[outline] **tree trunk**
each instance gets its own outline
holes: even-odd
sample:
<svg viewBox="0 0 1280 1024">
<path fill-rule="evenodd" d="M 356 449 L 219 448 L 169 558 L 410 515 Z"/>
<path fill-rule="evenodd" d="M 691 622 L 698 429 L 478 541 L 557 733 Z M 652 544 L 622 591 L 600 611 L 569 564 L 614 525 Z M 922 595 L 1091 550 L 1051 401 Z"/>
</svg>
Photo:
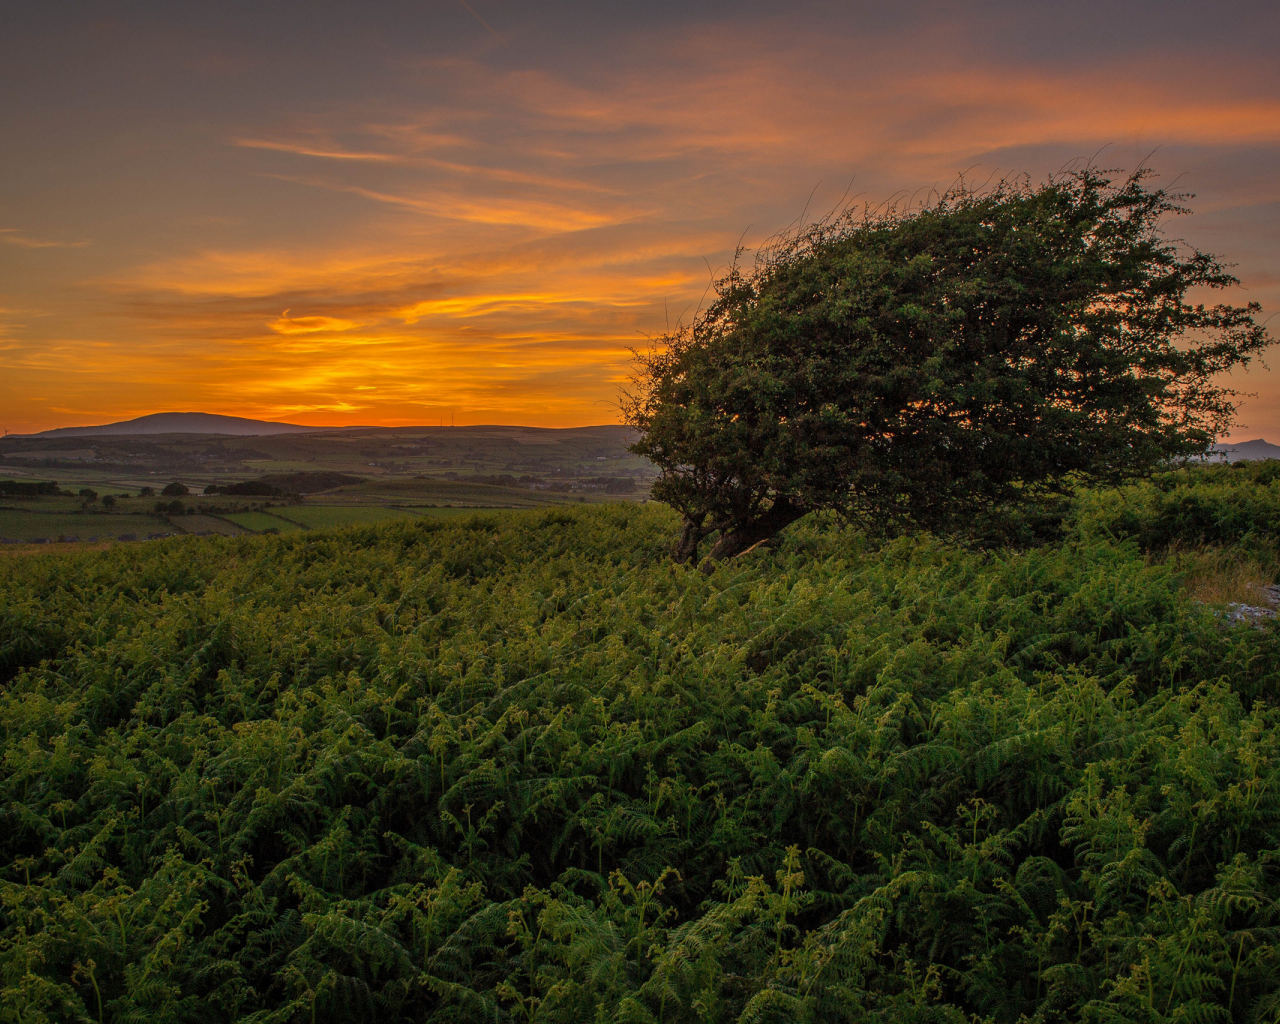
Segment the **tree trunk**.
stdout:
<svg viewBox="0 0 1280 1024">
<path fill-rule="evenodd" d="M 705 526 L 706 514 L 695 517 L 685 516 L 681 538 L 674 548 L 672 555 L 675 561 L 679 563 L 696 563 L 698 545 L 708 531 Z"/>
<path fill-rule="evenodd" d="M 748 522 L 735 525 L 723 532 L 707 557 L 711 561 L 734 557 L 747 551 L 771 537 L 784 528 L 804 516 L 810 510 L 791 504 L 785 497 L 774 501 L 770 508 L 755 519 Z"/>
</svg>

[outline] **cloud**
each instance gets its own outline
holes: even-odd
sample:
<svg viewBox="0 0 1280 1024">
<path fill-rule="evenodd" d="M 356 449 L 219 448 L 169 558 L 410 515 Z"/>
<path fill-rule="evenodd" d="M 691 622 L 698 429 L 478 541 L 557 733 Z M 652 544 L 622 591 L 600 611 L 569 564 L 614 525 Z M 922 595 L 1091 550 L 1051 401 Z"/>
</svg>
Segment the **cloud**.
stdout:
<svg viewBox="0 0 1280 1024">
<path fill-rule="evenodd" d="M 358 326 L 354 321 L 322 315 L 295 317 L 287 316 L 290 311 L 286 309 L 281 315 L 267 325 L 274 331 L 280 334 L 302 334 L 320 332 L 341 332 L 348 331 Z"/>
<path fill-rule="evenodd" d="M 63 241 L 43 240 L 31 238 L 21 233 L 16 228 L 0 228 L 0 240 L 19 247 L 33 249 L 56 248 L 81 248 L 89 245 L 89 241 Z"/>
<path fill-rule="evenodd" d="M 245 148 L 262 149 L 299 155 L 328 159 L 384 162 L 391 163 L 401 162 L 402 158 L 392 154 L 369 152 L 353 152 L 334 149 L 320 149 L 304 145 L 280 141 L 240 138 L 231 140 L 233 145 Z"/>
<path fill-rule="evenodd" d="M 479 197 L 459 191 L 444 193 L 435 190 L 421 195 L 403 195 L 355 185 L 336 183 L 317 178 L 306 178 L 281 175 L 268 175 L 274 178 L 348 193 L 442 219 L 467 221 L 479 224 L 530 227 L 546 231 L 570 231 L 616 223 L 627 216 L 624 211 L 596 211 L 559 203 L 526 198 Z"/>
<path fill-rule="evenodd" d="M 685 24 L 676 36 L 631 32 L 588 60 L 544 60 L 513 31 L 510 47 L 485 57 L 403 61 L 395 87 L 229 117 L 216 134 L 233 198 L 183 214 L 181 234 L 167 221 L 159 243 L 120 248 L 60 306 L 62 320 L 27 348 L 15 392 L 55 391 L 57 366 L 73 363 L 78 402 L 96 376 L 101 401 L 139 404 L 138 388 L 178 390 L 213 408 L 272 418 L 357 416 L 364 422 L 404 422 L 461 405 L 494 418 L 557 425 L 608 420 L 633 346 L 698 309 L 714 269 L 728 261 L 743 231 L 753 245 L 797 217 L 817 184 L 810 216 L 838 201 L 852 175 L 858 195 L 877 202 L 897 190 L 946 186 L 962 168 L 1026 170 L 1036 177 L 1115 142 L 1106 159 L 1132 163 L 1156 147 L 1196 158 L 1201 181 L 1214 174 L 1195 223 L 1228 259 L 1243 250 L 1263 254 L 1237 273 L 1258 288 L 1275 285 L 1274 235 L 1253 217 L 1225 218 L 1275 194 L 1272 160 L 1256 156 L 1280 144 L 1280 106 L 1265 74 L 1206 57 L 1191 76 L 1178 61 L 1117 52 L 1059 64 L 993 51 L 976 60 L 974 43 L 943 22 L 896 34 L 855 28 L 823 34 L 752 16 L 732 25 Z M 1240 154 L 1252 155 L 1253 177 L 1244 182 Z"/>
</svg>

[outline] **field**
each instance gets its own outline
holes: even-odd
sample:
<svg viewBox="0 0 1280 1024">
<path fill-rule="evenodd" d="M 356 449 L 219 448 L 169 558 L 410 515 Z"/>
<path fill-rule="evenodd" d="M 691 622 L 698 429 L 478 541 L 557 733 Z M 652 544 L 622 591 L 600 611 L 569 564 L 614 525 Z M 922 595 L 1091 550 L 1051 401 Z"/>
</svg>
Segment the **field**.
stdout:
<svg viewBox="0 0 1280 1024">
<path fill-rule="evenodd" d="M 926 536 L 885 539 L 806 519 L 773 544 L 703 574 L 665 557 L 679 524 L 663 507 L 622 503 L 408 516 L 384 523 L 262 537 L 184 537 L 102 550 L 36 550 L 0 560 L 0 1013 L 12 1021 L 566 1021 L 1195 1022 L 1272 1021 L 1280 1004 L 1280 710 L 1280 633 L 1263 590 L 1280 576 L 1280 463 L 1175 472 L 1120 491 L 1082 493 L 1062 539 L 1032 550 L 964 551 Z"/>
<path fill-rule="evenodd" d="M 88 486 L 102 493 L 137 492 L 144 485 L 159 490 L 170 481 L 182 482 L 198 495 L 208 484 L 223 484 L 272 474 L 325 471 L 346 473 L 378 482 L 400 482 L 421 478 L 447 483 L 464 496 L 469 485 L 485 486 L 482 479 L 502 476 L 525 481 L 512 489 L 514 499 L 563 500 L 568 493 L 590 500 L 598 496 L 588 482 L 601 476 L 626 478 L 637 482 L 640 498 L 655 474 L 653 466 L 625 450 L 634 435 L 626 427 L 608 426 L 558 430 L 484 426 L 449 428 L 366 428 L 318 433 L 239 437 L 187 434 L 74 438 L 0 438 L 0 479 L 54 479 L 73 490 Z M 558 499 L 543 489 L 554 483 L 568 489 Z"/>
<path fill-rule="evenodd" d="M 339 506 L 299 505 L 280 510 L 275 514 L 309 529 L 335 528 L 352 525 L 364 525 L 388 521 L 412 514 L 399 509 L 376 506 Z"/>
<path fill-rule="evenodd" d="M 236 536 L 241 534 L 244 530 L 219 516 L 198 514 L 171 518 L 170 522 L 178 526 L 183 532 L 200 534 L 211 533 L 229 536 Z"/>
<path fill-rule="evenodd" d="M 46 512 L 32 512 L 24 509 L 14 510 L 0 508 L 0 537 L 26 541 L 41 537 L 53 542 L 60 536 L 76 536 L 85 542 L 91 537 L 104 539 L 117 537 L 123 534 L 132 534 L 143 537 L 152 532 L 171 532 L 168 524 L 148 516 Z"/>
<path fill-rule="evenodd" d="M 224 517 L 243 529 L 255 532 L 259 532 L 271 529 L 284 533 L 304 529 L 301 524 L 276 516 L 264 511 L 252 511 L 237 513 L 227 513 Z"/>
<path fill-rule="evenodd" d="M 376 523 L 409 513 L 447 519 L 458 509 L 521 509 L 646 499 L 653 466 L 625 451 L 632 434 L 622 427 L 545 430 L 506 427 L 365 429 L 317 434 L 234 437 L 211 435 L 110 436 L 89 438 L 0 438 L 0 479 L 55 481 L 67 494 L 7 500 L 8 509 L 0 509 L 0 537 L 22 540 L 68 536 L 111 538 L 125 534 L 263 531 Z M 297 501 L 282 496 L 205 494 L 204 489 L 279 475 L 341 473 L 361 482 L 306 493 Z M 121 526 L 107 515 L 88 529 L 83 487 L 115 499 L 114 514 L 144 513 L 149 520 Z M 168 509 L 173 500 L 157 493 L 175 481 L 190 491 L 179 498 L 181 514 Z M 629 491 L 625 496 L 606 491 L 604 481 L 624 481 Z M 104 506 L 95 498 L 87 508 L 100 514 Z"/>
</svg>

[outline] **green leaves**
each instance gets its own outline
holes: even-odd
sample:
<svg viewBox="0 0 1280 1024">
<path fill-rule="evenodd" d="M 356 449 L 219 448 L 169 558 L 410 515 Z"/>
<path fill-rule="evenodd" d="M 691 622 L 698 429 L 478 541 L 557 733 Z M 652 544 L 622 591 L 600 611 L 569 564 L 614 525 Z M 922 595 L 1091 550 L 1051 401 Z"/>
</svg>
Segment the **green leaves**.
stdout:
<svg viewBox="0 0 1280 1024">
<path fill-rule="evenodd" d="M 1076 534 L 1063 547 L 975 555 L 920 537 L 880 543 L 824 522 L 801 524 L 780 546 L 701 574 L 670 564 L 663 551 L 674 517 L 658 508 L 585 508 L 554 524 L 533 513 L 427 529 L 413 523 L 306 537 L 167 542 L 139 548 L 0 563 L 0 605 L 44 609 L 62 639 L 56 656 L 23 663 L 0 696 L 0 1020 L 169 1021 L 760 1020 L 1240 1018 L 1278 1006 L 1276 911 L 1280 813 L 1273 629 L 1229 629 L 1179 592 L 1183 563 L 1148 555 L 1097 526 L 1111 499 L 1092 494 L 1079 505 Z M 1128 494 L 1131 506 L 1160 516 L 1160 480 Z M 1187 487 L 1219 487 L 1217 470 L 1186 474 Z"/>
<path fill-rule="evenodd" d="M 1028 542 L 1051 535 L 1066 509 L 1061 497 L 1078 483 L 1112 483 L 1148 472 L 1167 459 L 1204 452 L 1232 420 L 1235 393 L 1218 385 L 1214 376 L 1249 359 L 1271 343 L 1256 306 L 1188 304 L 1187 290 L 1238 284 L 1217 259 L 1163 238 L 1164 222 L 1187 197 L 1148 187 L 1149 170 L 1116 180 L 1093 167 L 1061 174 L 1034 188 L 1025 180 L 1004 181 L 982 192 L 960 185 L 920 210 L 845 213 L 782 238 L 761 253 L 752 273 L 734 267 L 716 283 L 718 299 L 691 323 L 659 338 L 653 351 L 640 357 L 625 416 L 642 434 L 633 449 L 663 470 L 652 494 L 681 513 L 685 523 L 676 558 L 697 561 L 699 540 L 719 530 L 710 558 L 734 557 L 813 510 L 832 510 L 874 531 L 922 529 L 983 542 Z"/>
</svg>

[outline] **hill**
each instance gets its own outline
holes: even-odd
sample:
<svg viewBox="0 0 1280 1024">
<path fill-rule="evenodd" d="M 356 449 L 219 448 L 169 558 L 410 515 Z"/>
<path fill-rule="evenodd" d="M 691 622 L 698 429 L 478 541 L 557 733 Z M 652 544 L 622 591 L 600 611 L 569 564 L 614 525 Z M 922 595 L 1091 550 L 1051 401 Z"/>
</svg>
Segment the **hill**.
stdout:
<svg viewBox="0 0 1280 1024">
<path fill-rule="evenodd" d="M 39 437 L 63 437 L 172 434 L 195 434 L 253 436 L 294 433 L 309 433 L 330 428 L 318 428 L 286 423 L 263 421 L 239 417 L 192 412 L 168 412 L 147 415 L 133 419 L 104 425 L 58 428 L 26 436 Z"/>
<path fill-rule="evenodd" d="M 1271 444 L 1262 439 L 1256 439 L 1251 441 L 1241 442 L 1224 442 L 1214 446 L 1214 451 L 1222 453 L 1222 457 L 1228 462 L 1268 459 L 1280 459 L 1280 445 Z"/>
<path fill-rule="evenodd" d="M 1184 469 L 1126 489 L 1082 494 L 1064 542 L 1032 550 L 964 552 L 925 537 L 883 541 L 811 519 L 791 527 L 776 545 L 701 574 L 667 559 L 678 520 L 657 506 L 585 506 L 258 537 L 173 539 L 91 552 L 0 557 L 0 998 L 28 1021 L 666 1021 L 934 1022 L 1264 1020 L 1279 998 L 1280 845 L 1280 637 L 1262 589 L 1280 573 L 1280 463 Z"/>
</svg>

